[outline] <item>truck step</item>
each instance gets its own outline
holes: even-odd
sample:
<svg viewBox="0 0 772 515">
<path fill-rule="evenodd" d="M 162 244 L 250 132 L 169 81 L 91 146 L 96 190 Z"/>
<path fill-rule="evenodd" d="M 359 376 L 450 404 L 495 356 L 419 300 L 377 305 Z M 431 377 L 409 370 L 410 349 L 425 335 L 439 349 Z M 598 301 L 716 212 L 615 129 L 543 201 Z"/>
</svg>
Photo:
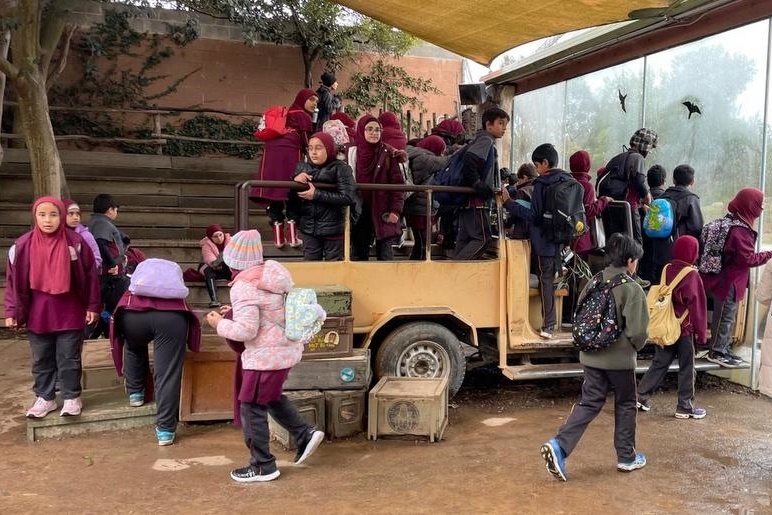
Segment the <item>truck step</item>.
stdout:
<svg viewBox="0 0 772 515">
<path fill-rule="evenodd" d="M 583 375 L 583 366 L 579 363 L 561 363 L 557 364 L 533 364 L 509 366 L 503 369 L 504 375 L 513 380 L 526 380 L 556 378 L 577 377 Z M 705 359 L 698 359 L 694 361 L 696 371 L 715 370 L 720 369 L 720 366 Z M 648 369 L 651 364 L 651 360 L 638 360 L 638 364 L 636 368 L 636 374 L 642 374 Z M 676 372 L 679 365 L 675 362 L 669 366 L 669 372 Z M 743 368 L 747 368 L 751 365 L 747 365 Z"/>
</svg>

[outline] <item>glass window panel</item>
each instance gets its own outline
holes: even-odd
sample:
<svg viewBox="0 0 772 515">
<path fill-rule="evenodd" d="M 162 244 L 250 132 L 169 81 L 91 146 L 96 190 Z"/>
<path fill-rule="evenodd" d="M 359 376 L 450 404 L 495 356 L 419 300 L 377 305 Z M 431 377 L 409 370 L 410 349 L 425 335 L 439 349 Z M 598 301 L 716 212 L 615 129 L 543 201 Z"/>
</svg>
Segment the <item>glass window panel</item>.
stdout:
<svg viewBox="0 0 772 515">
<path fill-rule="evenodd" d="M 539 145 L 543 143 L 552 143 L 558 149 L 561 166 L 564 161 L 563 146 L 564 140 L 563 135 L 565 88 L 565 81 L 561 83 L 534 91 L 515 97 L 514 102 L 514 118 L 511 123 L 512 128 L 514 165 L 515 170 L 524 162 L 530 162 L 531 152 Z"/>
</svg>

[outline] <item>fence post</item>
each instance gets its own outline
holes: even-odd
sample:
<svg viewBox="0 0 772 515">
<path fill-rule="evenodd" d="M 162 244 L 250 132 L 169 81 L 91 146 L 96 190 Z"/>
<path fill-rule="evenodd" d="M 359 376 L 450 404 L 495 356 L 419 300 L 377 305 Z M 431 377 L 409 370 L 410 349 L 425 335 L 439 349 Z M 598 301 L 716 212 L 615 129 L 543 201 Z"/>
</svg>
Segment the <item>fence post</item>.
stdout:
<svg viewBox="0 0 772 515">
<path fill-rule="evenodd" d="M 408 140 L 411 139 L 412 125 L 412 119 L 411 112 L 409 109 L 406 113 L 406 118 L 407 122 L 406 127 L 407 125 L 407 134 Z"/>
<path fill-rule="evenodd" d="M 161 127 L 161 117 L 160 113 L 156 113 L 153 115 L 154 125 L 154 137 L 160 138 L 162 130 Z M 160 142 L 156 147 L 156 155 L 163 155 L 163 146 Z"/>
<path fill-rule="evenodd" d="M 433 112 L 432 115 L 432 127 L 430 128 L 433 128 L 437 126 L 437 117 L 436 113 Z"/>
<path fill-rule="evenodd" d="M 424 114 L 422 110 L 419 114 L 419 132 L 418 137 L 422 137 L 422 133 L 424 124 Z"/>
</svg>

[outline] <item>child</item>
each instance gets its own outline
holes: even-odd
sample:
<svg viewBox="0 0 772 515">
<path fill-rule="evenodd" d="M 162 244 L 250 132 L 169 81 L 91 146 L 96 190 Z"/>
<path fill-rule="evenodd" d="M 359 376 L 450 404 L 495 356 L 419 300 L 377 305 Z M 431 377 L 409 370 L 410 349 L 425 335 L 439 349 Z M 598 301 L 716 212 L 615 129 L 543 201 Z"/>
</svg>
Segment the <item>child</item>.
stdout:
<svg viewBox="0 0 772 515">
<path fill-rule="evenodd" d="M 214 224 L 207 227 L 206 232 L 206 236 L 200 240 L 201 254 L 201 263 L 198 268 L 204 278 L 210 299 L 209 307 L 215 308 L 221 305 L 218 299 L 216 281 L 218 279 L 231 279 L 231 272 L 227 265 L 224 264 L 222 253 L 231 238 L 230 233 L 225 233 L 219 224 Z"/>
<path fill-rule="evenodd" d="M 298 444 L 298 450 L 295 460 L 296 465 L 302 463 L 318 448 L 325 434 L 309 426 L 282 392 L 282 388 L 292 366 L 300 361 L 304 344 L 287 340 L 285 333 L 284 297 L 294 285 L 288 270 L 278 262 L 272 260 L 264 261 L 260 233 L 253 230 L 236 233 L 224 251 L 224 262 L 237 274 L 231 284 L 232 319 L 226 319 L 214 310 L 206 315 L 208 323 L 224 338 L 245 344 L 240 359 L 243 371 L 237 399 L 240 403 L 240 416 L 245 442 L 251 454 L 250 465 L 231 471 L 231 478 L 238 482 L 260 482 L 273 480 L 280 475 L 275 458 L 269 451 L 268 413 L 288 430 Z"/>
<path fill-rule="evenodd" d="M 354 206 L 356 201 L 356 188 L 351 167 L 341 160 L 336 159 L 336 146 L 332 136 L 323 132 L 317 132 L 309 140 L 308 153 L 311 164 L 301 163 L 296 170 L 294 181 L 308 185 L 308 189 L 292 195 L 301 198 L 299 230 L 303 234 L 304 248 L 304 259 L 311 261 L 338 261 L 343 259 L 345 218 L 345 206 Z M 337 188 L 333 190 L 316 188 L 314 184 L 334 184 Z"/>
<path fill-rule="evenodd" d="M 729 229 L 724 246 L 721 271 L 717 274 L 701 273 L 702 279 L 707 293 L 712 293 L 714 300 L 711 328 L 711 340 L 708 360 L 726 368 L 737 368 L 743 366 L 743 360 L 729 351 L 732 327 L 736 317 L 738 304 L 744 297 L 749 278 L 750 269 L 767 263 L 772 257 L 772 251 L 754 252 L 757 234 L 753 227 L 763 210 L 764 192 L 755 188 L 742 188 L 728 205 L 729 217 L 739 224 Z"/>
<path fill-rule="evenodd" d="M 651 239 L 644 230 L 641 235 L 642 237 L 642 245 L 644 254 L 639 265 L 639 273 L 640 277 L 651 282 L 659 281 L 662 268 L 670 259 L 659 260 L 660 265 L 655 264 L 655 244 L 659 241 L 666 241 Z M 646 179 L 652 200 L 659 198 L 664 194 L 665 190 L 664 186 L 667 174 L 663 166 L 656 164 L 650 167 L 646 175 Z M 639 216 L 642 221 L 645 219 L 646 211 L 642 206 L 639 210 Z M 667 237 L 668 246 L 673 242 Z"/>
<path fill-rule="evenodd" d="M 67 227 L 73 229 L 76 233 L 80 235 L 83 240 L 92 251 L 96 266 L 97 271 L 101 270 L 102 259 L 97 242 L 86 226 L 81 223 L 81 210 L 79 206 L 74 200 L 67 199 L 63 201 L 67 210 L 66 221 Z"/>
<path fill-rule="evenodd" d="M 617 456 L 617 470 L 627 472 L 646 466 L 645 454 L 635 451 L 636 411 L 636 383 L 635 372 L 637 353 L 645 344 L 647 337 L 648 313 L 645 295 L 641 287 L 632 278 L 642 253 L 640 245 L 627 235 L 616 233 L 609 238 L 606 248 L 607 266 L 602 273 L 604 280 L 612 279 L 621 273 L 629 276 L 629 280 L 612 289 L 619 325 L 622 331 L 618 339 L 608 347 L 594 352 L 580 352 L 580 359 L 584 369 L 584 378 L 580 402 L 574 405 L 565 423 L 559 430 L 557 435 L 542 446 L 541 451 L 549 472 L 559 480 L 567 481 L 565 460 L 573 451 L 590 422 L 599 414 L 605 403 L 608 393 L 613 390 L 615 397 L 615 417 L 614 440 Z M 579 299 L 580 306 L 589 289 L 585 288 Z"/>
<path fill-rule="evenodd" d="M 664 378 L 672 361 L 677 355 L 679 364 L 678 387 L 678 403 L 674 417 L 681 419 L 700 419 L 706 416 L 706 409 L 694 407 L 694 392 L 695 378 L 694 359 L 695 355 L 694 344 L 702 345 L 706 342 L 707 322 L 706 300 L 702 281 L 697 270 L 693 269 L 681 281 L 671 294 L 675 316 L 680 318 L 687 309 L 688 315 L 681 324 L 681 336 L 674 344 L 656 348 L 654 360 L 639 383 L 637 406 L 641 411 L 650 411 L 650 397 Z M 692 236 L 686 235 L 678 238 L 672 248 L 673 258 L 665 270 L 666 284 L 670 284 L 683 268 L 692 266 L 696 263 L 699 253 L 699 241 Z"/>
<path fill-rule="evenodd" d="M 55 399 L 57 382 L 64 401 L 60 416 L 78 416 L 82 411 L 81 390 L 81 355 L 85 325 L 97 321 L 100 303 L 98 278 L 93 254 L 75 231 L 65 229 L 66 209 L 62 201 L 53 197 L 40 197 L 33 205 L 33 229 L 16 240 L 9 251 L 6 272 L 7 279 L 4 299 L 6 327 L 19 328 L 26 326 L 32 355 L 33 390 L 37 398 L 25 415 L 30 418 L 42 418 L 59 407 Z"/>
</svg>

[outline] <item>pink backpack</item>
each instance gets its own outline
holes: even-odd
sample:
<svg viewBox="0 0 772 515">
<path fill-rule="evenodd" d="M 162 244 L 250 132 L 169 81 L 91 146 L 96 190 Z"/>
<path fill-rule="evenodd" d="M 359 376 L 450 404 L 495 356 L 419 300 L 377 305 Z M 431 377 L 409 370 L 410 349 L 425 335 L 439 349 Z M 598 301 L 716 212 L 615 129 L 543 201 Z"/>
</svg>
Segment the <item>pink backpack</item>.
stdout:
<svg viewBox="0 0 772 515">
<path fill-rule="evenodd" d="M 350 140 L 345 126 L 341 120 L 328 120 L 323 124 L 322 131 L 332 136 L 336 146 L 339 149 L 350 143 Z"/>
<path fill-rule="evenodd" d="M 186 299 L 189 292 L 184 282 L 182 269 L 178 264 L 164 259 L 150 258 L 138 264 L 131 278 L 128 291 L 135 295 L 165 299 Z"/>
</svg>

